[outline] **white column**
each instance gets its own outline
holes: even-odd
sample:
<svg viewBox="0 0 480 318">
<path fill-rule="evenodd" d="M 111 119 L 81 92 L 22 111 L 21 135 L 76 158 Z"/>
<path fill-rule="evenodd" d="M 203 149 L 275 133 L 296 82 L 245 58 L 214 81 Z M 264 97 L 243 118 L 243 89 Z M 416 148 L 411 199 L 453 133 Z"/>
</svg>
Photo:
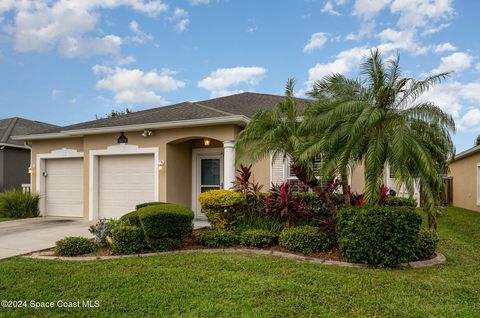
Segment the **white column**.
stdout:
<svg viewBox="0 0 480 318">
<path fill-rule="evenodd" d="M 229 189 L 233 186 L 233 182 L 235 181 L 235 141 L 224 141 L 224 161 L 223 165 L 224 169 L 223 173 L 224 185 L 223 184 L 224 189 Z"/>
</svg>

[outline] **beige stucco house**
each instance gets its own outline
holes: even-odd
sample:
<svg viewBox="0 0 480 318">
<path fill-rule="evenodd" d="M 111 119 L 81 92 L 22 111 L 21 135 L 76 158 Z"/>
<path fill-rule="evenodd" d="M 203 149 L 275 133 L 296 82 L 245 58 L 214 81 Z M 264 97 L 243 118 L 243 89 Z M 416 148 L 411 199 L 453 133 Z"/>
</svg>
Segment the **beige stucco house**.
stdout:
<svg viewBox="0 0 480 318">
<path fill-rule="evenodd" d="M 52 129 L 40 134 L 16 136 L 16 139 L 30 142 L 32 149 L 31 172 L 32 191 L 41 195 L 40 208 L 42 216 L 82 217 L 91 220 L 102 218 L 117 218 L 133 209 L 140 202 L 161 201 L 183 204 L 192 208 L 198 218 L 203 218 L 197 200 L 199 193 L 212 189 L 230 188 L 235 178 L 235 142 L 239 133 L 248 123 L 255 112 L 261 109 L 273 109 L 284 97 L 249 92 L 230 96 L 197 102 L 188 102 L 136 112 L 121 116 L 91 121 Z M 253 177 L 267 190 L 271 183 L 295 182 L 295 176 L 291 174 L 288 160 L 267 158 L 253 165 Z M 349 178 L 353 191 L 363 192 L 363 171 L 361 166 L 350 173 Z"/>
<path fill-rule="evenodd" d="M 480 146 L 476 146 L 456 155 L 449 165 L 449 178 L 451 198 L 451 204 L 454 206 L 472 210 L 480 212 L 480 150 Z"/>
</svg>

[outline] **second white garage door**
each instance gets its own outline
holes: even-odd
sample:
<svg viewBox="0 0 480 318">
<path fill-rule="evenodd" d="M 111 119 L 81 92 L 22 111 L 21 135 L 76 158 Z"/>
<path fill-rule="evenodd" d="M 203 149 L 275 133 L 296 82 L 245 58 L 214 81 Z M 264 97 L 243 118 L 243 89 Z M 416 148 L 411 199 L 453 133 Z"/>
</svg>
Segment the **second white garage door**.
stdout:
<svg viewBox="0 0 480 318">
<path fill-rule="evenodd" d="M 98 203 L 99 218 L 117 218 L 129 212 L 134 210 L 136 205 L 140 203 L 154 201 L 155 196 L 154 191 L 154 159 L 153 155 L 118 155 L 113 156 L 103 156 L 99 157 L 98 174 Z"/>
</svg>

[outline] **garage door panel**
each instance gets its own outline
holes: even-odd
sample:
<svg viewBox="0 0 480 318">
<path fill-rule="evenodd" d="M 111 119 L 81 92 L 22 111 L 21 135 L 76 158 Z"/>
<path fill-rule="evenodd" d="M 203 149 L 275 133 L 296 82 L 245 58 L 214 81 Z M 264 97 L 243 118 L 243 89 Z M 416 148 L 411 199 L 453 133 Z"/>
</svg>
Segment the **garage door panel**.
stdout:
<svg viewBox="0 0 480 318">
<path fill-rule="evenodd" d="M 53 216 L 78 217 L 83 217 L 83 160 L 80 158 L 70 158 L 66 159 L 48 159 L 45 163 L 45 170 L 47 174 L 45 182 L 46 216 Z"/>
<path fill-rule="evenodd" d="M 155 196 L 154 191 L 154 160 L 153 155 L 120 155 L 116 156 L 103 156 L 99 157 L 98 185 L 99 218 L 118 218 L 124 214 L 134 210 L 135 206 L 140 203 L 154 200 Z"/>
</svg>

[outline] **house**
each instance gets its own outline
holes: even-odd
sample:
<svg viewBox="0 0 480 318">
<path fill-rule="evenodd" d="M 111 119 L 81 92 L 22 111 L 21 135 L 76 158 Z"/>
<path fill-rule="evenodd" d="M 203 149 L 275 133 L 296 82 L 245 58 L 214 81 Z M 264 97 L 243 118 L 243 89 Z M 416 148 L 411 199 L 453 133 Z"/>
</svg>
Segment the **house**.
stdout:
<svg viewBox="0 0 480 318">
<path fill-rule="evenodd" d="M 133 209 L 139 202 L 162 201 L 183 204 L 192 208 L 197 218 L 203 218 L 197 199 L 200 193 L 211 189 L 230 188 L 235 178 L 235 141 L 239 133 L 248 123 L 256 111 L 263 109 L 273 109 L 283 100 L 283 96 L 252 93 L 243 93 L 234 95 L 196 102 L 188 102 L 136 112 L 111 118 L 101 119 L 53 129 L 47 132 L 16 137 L 16 139 L 32 142 L 32 190 L 41 195 L 40 209 L 42 215 L 80 217 L 92 220 L 100 218 L 117 218 Z M 295 177 L 291 174 L 289 164 L 281 158 L 267 158 L 254 164 L 252 169 L 255 180 L 267 189 L 271 183 L 293 182 Z"/>
<path fill-rule="evenodd" d="M 36 133 L 57 127 L 57 126 L 41 122 L 15 117 L 14 118 L 0 119 L 0 191 L 15 188 L 21 188 L 23 184 L 30 184 L 30 177 L 28 171 L 30 164 L 30 146 L 23 141 L 11 139 L 15 135 Z"/>
<path fill-rule="evenodd" d="M 448 177 L 446 180 L 447 192 L 451 202 L 449 202 L 451 205 L 480 212 L 480 146 L 476 146 L 456 155 L 454 159 L 449 164 L 449 172 Z"/>
</svg>

